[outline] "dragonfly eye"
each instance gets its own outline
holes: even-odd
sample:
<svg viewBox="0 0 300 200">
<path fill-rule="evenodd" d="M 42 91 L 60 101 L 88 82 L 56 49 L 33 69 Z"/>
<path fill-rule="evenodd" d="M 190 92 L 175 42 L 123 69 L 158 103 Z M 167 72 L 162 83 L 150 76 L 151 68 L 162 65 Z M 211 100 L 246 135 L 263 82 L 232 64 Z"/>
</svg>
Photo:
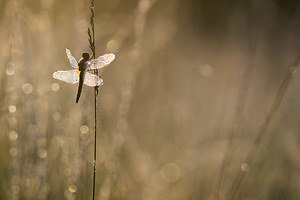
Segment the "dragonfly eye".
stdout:
<svg viewBox="0 0 300 200">
<path fill-rule="evenodd" d="M 90 55 L 88 54 L 90 53 L 83 53 L 82 56 L 85 60 L 89 60 Z"/>
</svg>

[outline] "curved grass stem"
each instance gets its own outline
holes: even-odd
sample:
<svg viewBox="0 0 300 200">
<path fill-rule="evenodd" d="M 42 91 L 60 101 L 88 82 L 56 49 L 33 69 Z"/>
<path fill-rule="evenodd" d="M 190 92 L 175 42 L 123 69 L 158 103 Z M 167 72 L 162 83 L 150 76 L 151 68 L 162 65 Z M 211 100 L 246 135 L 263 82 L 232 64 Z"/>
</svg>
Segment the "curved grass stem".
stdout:
<svg viewBox="0 0 300 200">
<path fill-rule="evenodd" d="M 300 62 L 300 54 L 299 52 L 296 58 L 292 64 L 288 67 L 285 73 L 284 79 L 283 79 L 275 97 L 267 114 L 257 133 L 253 142 L 252 141 L 252 146 L 246 157 L 245 162 L 250 168 L 256 155 L 263 138 L 266 134 L 268 128 L 271 121 L 275 115 L 282 101 L 290 83 L 293 77 Z M 236 176 L 230 189 L 228 199 L 232 200 L 235 199 L 244 178 L 246 174 L 247 170 L 242 171 L 242 169 Z"/>
</svg>

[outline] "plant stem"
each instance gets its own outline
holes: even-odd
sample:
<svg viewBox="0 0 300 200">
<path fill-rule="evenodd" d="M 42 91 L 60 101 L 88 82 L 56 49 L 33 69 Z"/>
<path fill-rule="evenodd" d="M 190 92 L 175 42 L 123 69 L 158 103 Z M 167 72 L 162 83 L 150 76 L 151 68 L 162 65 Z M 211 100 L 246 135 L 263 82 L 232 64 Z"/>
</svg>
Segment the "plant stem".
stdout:
<svg viewBox="0 0 300 200">
<path fill-rule="evenodd" d="M 96 161 L 97 155 L 96 157 L 97 149 L 96 141 L 97 131 L 97 103 L 99 91 L 99 87 L 97 86 L 95 86 L 94 95 L 95 93 L 94 114 L 94 150 L 93 169 L 93 188 L 92 199 L 94 200 L 95 198 L 95 189 L 96 181 L 95 183 L 96 177 Z M 95 40 L 94 21 L 94 0 L 91 0 L 90 8 L 91 14 L 90 20 L 91 30 L 88 27 L 89 44 L 90 48 L 94 54 L 92 56 L 94 60 L 96 55 L 95 50 Z M 98 70 L 95 69 L 94 72 L 97 76 L 98 74 Z"/>
<path fill-rule="evenodd" d="M 95 199 L 95 187 L 96 171 L 96 157 L 97 159 L 96 154 L 97 150 L 96 146 L 97 142 L 96 144 L 97 122 L 97 106 L 98 94 L 99 90 L 98 87 L 95 87 L 95 108 L 94 106 L 95 111 L 94 122 L 95 120 L 94 124 L 95 122 L 94 129 L 94 152 L 93 169 L 93 200 Z"/>
<path fill-rule="evenodd" d="M 292 64 L 290 65 L 286 71 L 285 76 L 279 88 L 272 104 L 263 122 L 260 127 L 258 132 L 255 137 L 254 141 L 252 142 L 252 146 L 246 157 L 245 161 L 246 165 L 251 167 L 252 164 L 254 159 L 262 140 L 265 135 L 269 125 L 280 105 L 285 94 L 294 74 L 295 74 L 297 66 L 299 65 L 300 61 L 300 54 L 299 52 L 296 58 Z M 242 169 L 237 175 L 234 180 L 230 190 L 229 193 L 229 198 L 226 198 L 231 200 L 235 199 L 236 196 L 242 182 L 246 174 L 247 170 L 242 171 Z"/>
</svg>

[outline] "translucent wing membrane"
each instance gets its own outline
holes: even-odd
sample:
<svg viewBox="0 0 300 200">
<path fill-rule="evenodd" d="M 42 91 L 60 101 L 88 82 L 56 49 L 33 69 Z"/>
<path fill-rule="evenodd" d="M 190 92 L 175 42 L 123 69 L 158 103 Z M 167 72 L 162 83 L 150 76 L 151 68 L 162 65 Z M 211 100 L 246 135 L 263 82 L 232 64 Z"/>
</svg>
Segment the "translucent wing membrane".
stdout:
<svg viewBox="0 0 300 200">
<path fill-rule="evenodd" d="M 91 87 L 98 86 L 102 85 L 103 84 L 103 80 L 99 77 L 95 75 L 88 72 L 85 72 L 84 83 L 86 85 Z"/>
<path fill-rule="evenodd" d="M 66 53 L 70 63 L 73 68 L 78 68 L 78 65 L 76 60 L 72 55 L 70 50 L 66 48 Z"/>
<path fill-rule="evenodd" d="M 109 64 L 115 59 L 115 55 L 111 53 L 106 53 L 108 54 L 105 54 L 101 56 L 96 59 L 91 60 L 87 61 L 88 68 L 86 69 L 90 70 L 103 68 L 105 66 Z"/>
<path fill-rule="evenodd" d="M 88 86 L 92 87 L 97 86 L 99 86 L 103 84 L 103 80 L 98 76 L 90 73 L 86 71 L 85 70 L 88 70 L 99 69 L 109 64 L 115 59 L 115 55 L 111 53 L 108 53 L 96 59 L 86 61 L 84 64 L 84 70 L 82 70 L 82 72 L 78 71 L 78 69 L 71 70 L 65 71 L 55 71 L 52 76 L 56 79 L 69 83 L 73 84 L 78 83 L 80 78 L 79 77 L 80 73 L 85 73 L 84 74 L 83 79 L 83 83 Z M 66 49 L 66 53 L 70 63 L 73 68 L 78 68 L 78 64 L 76 60 L 72 55 L 70 51 L 71 50 Z"/>
<path fill-rule="evenodd" d="M 70 70 L 66 71 L 57 71 L 53 73 L 53 77 L 56 79 L 69 83 L 74 84 L 78 82 L 79 80 L 78 70 Z"/>
<path fill-rule="evenodd" d="M 79 82 L 79 71 L 77 70 L 70 70 L 66 71 L 56 71 L 53 73 L 53 77 L 56 79 L 69 83 L 74 84 Z M 84 84 L 91 87 L 98 86 L 99 86 L 103 84 L 103 80 L 100 77 L 90 73 L 86 72 L 85 73 L 84 80 Z"/>
</svg>

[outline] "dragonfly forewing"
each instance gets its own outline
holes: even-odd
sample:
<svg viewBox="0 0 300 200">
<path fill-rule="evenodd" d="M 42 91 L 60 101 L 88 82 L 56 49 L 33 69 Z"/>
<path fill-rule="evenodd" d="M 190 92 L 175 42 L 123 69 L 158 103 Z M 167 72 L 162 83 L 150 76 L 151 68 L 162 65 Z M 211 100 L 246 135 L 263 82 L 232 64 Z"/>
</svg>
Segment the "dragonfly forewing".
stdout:
<svg viewBox="0 0 300 200">
<path fill-rule="evenodd" d="M 94 59 L 87 61 L 88 68 L 86 69 L 90 70 L 103 68 L 105 66 L 109 64 L 115 59 L 115 55 L 112 53 L 108 53 L 106 54 L 105 54 L 101 56 L 96 59 Z"/>
<path fill-rule="evenodd" d="M 76 60 L 72 55 L 70 50 L 66 48 L 66 53 L 70 63 L 73 68 L 78 68 L 78 64 Z"/>
</svg>

